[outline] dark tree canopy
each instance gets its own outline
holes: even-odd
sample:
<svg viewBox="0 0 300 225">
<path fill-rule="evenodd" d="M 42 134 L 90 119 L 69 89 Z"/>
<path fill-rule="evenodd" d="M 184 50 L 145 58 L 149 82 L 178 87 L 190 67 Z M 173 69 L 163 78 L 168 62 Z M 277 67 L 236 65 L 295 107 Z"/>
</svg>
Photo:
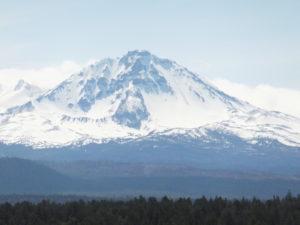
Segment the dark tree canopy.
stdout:
<svg viewBox="0 0 300 225">
<path fill-rule="evenodd" d="M 294 197 L 289 194 L 283 199 L 276 197 L 270 200 L 264 201 L 257 199 L 247 200 L 249 199 L 231 200 L 218 197 L 213 199 L 208 199 L 204 197 L 194 200 L 188 198 L 172 199 L 165 197 L 161 199 L 141 197 L 126 201 L 120 200 L 75 201 L 63 203 L 58 203 L 47 201 L 43 201 L 36 204 L 28 202 L 23 202 L 14 204 L 6 203 L 0 205 L 0 225 L 53 225 L 57 224 L 62 225 L 145 225 L 300 225 L 300 196 Z"/>
</svg>

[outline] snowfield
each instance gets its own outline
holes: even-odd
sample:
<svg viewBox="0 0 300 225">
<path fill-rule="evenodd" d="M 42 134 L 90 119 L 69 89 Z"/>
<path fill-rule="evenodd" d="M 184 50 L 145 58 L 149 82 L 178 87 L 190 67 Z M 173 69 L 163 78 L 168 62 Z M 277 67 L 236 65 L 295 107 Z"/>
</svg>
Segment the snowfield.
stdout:
<svg viewBox="0 0 300 225">
<path fill-rule="evenodd" d="M 37 148 L 56 147 L 81 144 L 107 142 L 111 140 L 136 140 L 149 137 L 169 137 L 181 135 L 194 141 L 201 140 L 210 140 L 210 131 L 216 131 L 236 136 L 248 143 L 257 144 L 261 139 L 275 140 L 287 146 L 300 147 L 300 119 L 278 112 L 267 111 L 228 95 L 215 87 L 196 74 L 168 59 L 162 59 L 146 51 L 131 51 L 122 57 L 115 59 L 105 59 L 83 69 L 80 73 L 72 75 L 66 80 L 53 89 L 43 92 L 39 88 L 22 81 L 16 86 L 14 90 L 6 91 L 0 88 L 0 142 L 7 144 L 19 143 Z"/>
</svg>

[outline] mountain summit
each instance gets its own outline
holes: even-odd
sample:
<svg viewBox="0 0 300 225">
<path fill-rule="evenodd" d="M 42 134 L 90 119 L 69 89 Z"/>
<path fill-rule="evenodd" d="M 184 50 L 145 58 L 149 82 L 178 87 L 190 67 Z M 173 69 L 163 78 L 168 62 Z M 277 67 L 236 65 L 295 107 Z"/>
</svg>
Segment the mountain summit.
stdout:
<svg viewBox="0 0 300 225">
<path fill-rule="evenodd" d="M 204 141 L 211 142 L 216 141 L 216 137 L 211 135 L 213 131 L 219 133 L 218 139 L 222 139 L 225 144 L 226 135 L 238 137 L 246 143 L 253 144 L 259 143 L 263 140 L 277 141 L 283 145 L 300 147 L 300 119 L 277 112 L 270 112 L 256 107 L 226 94 L 206 81 L 197 74 L 171 60 L 159 58 L 147 51 L 131 51 L 120 58 L 113 59 L 107 58 L 85 68 L 80 72 L 72 75 L 62 83 L 25 104 L 19 105 L 6 109 L 0 116 L 0 141 L 8 144 L 19 143 L 40 148 L 51 146 L 83 145 L 89 143 L 101 143 L 110 141 L 125 140 L 136 141 L 147 138 L 180 136 L 195 141 Z"/>
<path fill-rule="evenodd" d="M 38 87 L 27 82 L 23 80 L 19 80 L 13 87 L 7 87 L 3 88 L 3 90 L 1 93 L 1 84 L 0 87 L 0 112 L 16 105 L 21 105 L 37 97 L 42 94 L 42 90 Z"/>
</svg>

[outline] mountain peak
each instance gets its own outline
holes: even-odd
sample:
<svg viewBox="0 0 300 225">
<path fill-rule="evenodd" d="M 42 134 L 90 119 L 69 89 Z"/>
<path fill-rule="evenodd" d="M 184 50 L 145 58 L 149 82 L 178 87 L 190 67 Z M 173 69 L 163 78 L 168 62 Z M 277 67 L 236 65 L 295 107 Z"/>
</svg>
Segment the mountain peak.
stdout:
<svg viewBox="0 0 300 225">
<path fill-rule="evenodd" d="M 141 94 L 135 95 L 134 99 L 139 99 L 144 112 L 147 108 L 143 97 L 165 95 L 167 99 L 173 96 L 171 101 L 182 101 L 184 105 L 201 104 L 220 101 L 224 106 L 223 110 L 226 111 L 234 106 L 229 96 L 224 95 L 213 87 L 205 83 L 195 74 L 171 60 L 160 58 L 145 50 L 136 50 L 128 52 L 120 58 L 114 59 L 106 58 L 84 69 L 78 74 L 73 75 L 57 87 L 38 99 L 39 103 L 43 99 L 47 99 L 70 110 L 78 109 L 86 113 L 93 111 L 93 107 L 106 99 L 113 99 L 110 101 L 120 104 L 119 96 L 128 91 L 128 88 L 132 89 Z M 116 111 L 117 106 L 112 107 L 111 111 Z M 140 118 L 148 118 L 148 116 L 144 116 Z M 125 108 L 124 102 L 122 108 Z"/>
<path fill-rule="evenodd" d="M 150 51 L 146 50 L 131 50 L 133 51 L 128 51 L 126 55 L 127 57 L 134 56 L 147 57 L 152 55 Z"/>
<path fill-rule="evenodd" d="M 19 91 L 23 90 L 35 93 L 41 92 L 41 89 L 38 87 L 29 83 L 22 79 L 18 81 L 14 88 L 14 91 Z"/>
<path fill-rule="evenodd" d="M 20 90 L 22 88 L 26 85 L 26 86 L 30 84 L 27 83 L 22 79 L 18 81 L 14 89 L 16 91 Z"/>
<path fill-rule="evenodd" d="M 225 94 L 186 68 L 168 59 L 160 58 L 144 50 L 136 50 L 128 52 L 120 58 L 113 59 L 107 58 L 85 68 L 80 72 L 72 75 L 53 89 L 43 94 L 26 104 L 16 106 L 0 116 L 0 125 L 6 126 L 9 130 L 13 125 L 18 131 L 11 134 L 22 139 L 52 143 L 56 143 L 59 135 L 61 143 L 72 143 L 83 138 L 99 141 L 112 138 L 129 138 L 145 136 L 150 133 L 158 133 L 168 130 L 174 132 L 188 132 L 194 129 L 191 135 L 197 136 L 203 127 L 213 130 L 222 130 L 237 134 L 244 138 L 254 139 L 258 136 L 269 137 L 274 137 L 285 143 L 296 143 L 300 136 L 295 125 L 282 116 L 265 111 Z M 15 89 L 21 89 L 17 93 L 24 95 L 28 90 L 21 88 L 26 85 L 26 81 L 20 81 Z M 30 125 L 33 119 L 38 124 L 36 133 L 30 132 Z M 286 127 L 296 128 L 295 135 L 282 135 L 292 133 Z M 48 133 L 38 137 L 40 133 Z M 49 140 L 49 134 L 54 139 Z M 258 114 L 252 114 L 256 110 Z M 29 137 L 25 135 L 34 135 Z"/>
<path fill-rule="evenodd" d="M 158 65 L 166 69 L 170 69 L 176 65 L 177 65 L 175 62 L 168 59 L 160 58 L 153 54 L 149 51 L 145 50 L 133 50 L 135 51 L 130 51 L 122 57 L 121 56 L 120 63 L 125 65 L 126 67 L 130 67 L 128 66 L 138 64 L 140 68 L 145 67 L 147 67 L 146 68 L 150 66 L 150 64 Z"/>
<path fill-rule="evenodd" d="M 126 54 L 120 59 L 119 63 L 125 65 L 126 69 L 127 68 L 137 63 L 144 66 L 149 66 L 150 63 L 152 59 L 153 55 L 149 52 L 144 50 L 140 51 L 141 50 L 137 50 L 133 51 L 130 51 Z"/>
</svg>

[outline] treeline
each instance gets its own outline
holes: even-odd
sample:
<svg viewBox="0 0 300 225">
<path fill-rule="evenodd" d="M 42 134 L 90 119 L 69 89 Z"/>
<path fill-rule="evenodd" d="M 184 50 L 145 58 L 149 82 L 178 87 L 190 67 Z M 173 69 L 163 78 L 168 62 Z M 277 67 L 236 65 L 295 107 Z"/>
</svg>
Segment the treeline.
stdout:
<svg viewBox="0 0 300 225">
<path fill-rule="evenodd" d="M 82 201 L 76 201 L 63 203 L 59 203 L 44 201 L 36 204 L 28 202 L 17 203 L 15 204 L 5 203 L 0 205 L 0 225 L 95 225 L 180 225 L 300 225 L 300 196 L 294 198 L 290 193 L 284 198 L 275 197 L 270 200 L 264 201 L 257 199 L 228 200 L 223 198 L 208 199 L 204 197 L 196 200 L 192 200 L 188 198 L 172 199 L 165 197 L 161 199 L 141 197 L 126 201 L 116 200 Z"/>
</svg>

